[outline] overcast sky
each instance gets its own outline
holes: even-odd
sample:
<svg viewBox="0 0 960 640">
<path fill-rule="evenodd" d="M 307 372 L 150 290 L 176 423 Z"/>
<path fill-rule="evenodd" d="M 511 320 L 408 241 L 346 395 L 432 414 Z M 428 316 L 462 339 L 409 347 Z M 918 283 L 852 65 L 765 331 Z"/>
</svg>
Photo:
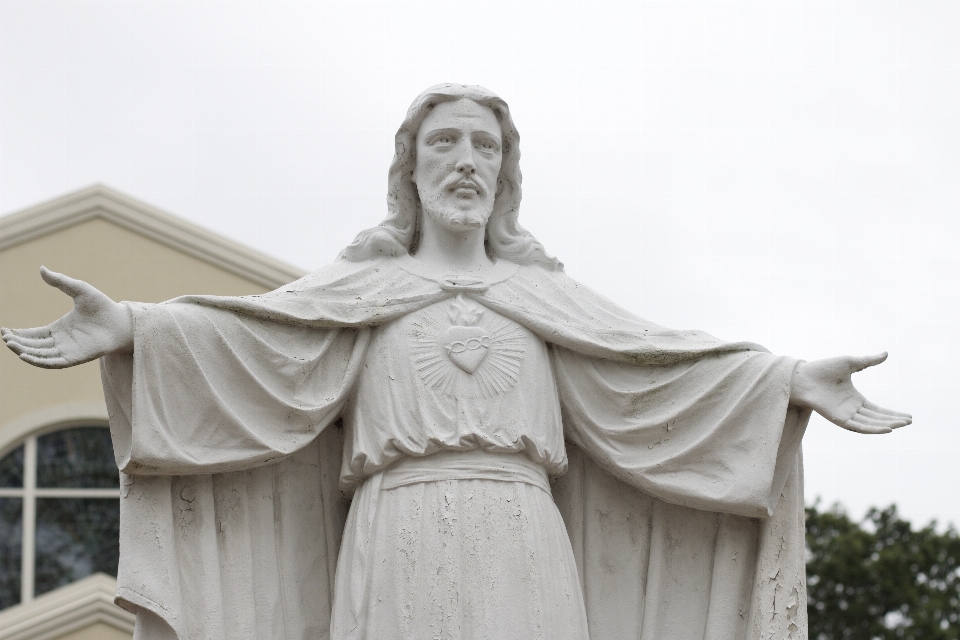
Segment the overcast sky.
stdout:
<svg viewBox="0 0 960 640">
<path fill-rule="evenodd" d="M 394 133 L 412 99 L 427 86 L 446 81 L 484 85 L 507 99 L 522 136 L 524 192 L 521 220 L 567 267 L 567 272 L 649 320 L 676 328 L 698 328 L 729 340 L 748 339 L 802 359 L 890 351 L 888 363 L 855 377 L 860 388 L 878 404 L 914 413 L 915 425 L 885 436 L 854 435 L 815 417 L 804 443 L 807 501 L 842 502 L 853 516 L 894 502 L 917 525 L 935 518 L 960 524 L 960 431 L 953 403 L 960 397 L 960 222 L 960 2 L 896 2 L 365 3 L 273 2 L 4 2 L 0 6 L 0 213 L 7 214 L 98 181 L 306 270 L 328 263 L 359 230 L 381 221 Z"/>
</svg>

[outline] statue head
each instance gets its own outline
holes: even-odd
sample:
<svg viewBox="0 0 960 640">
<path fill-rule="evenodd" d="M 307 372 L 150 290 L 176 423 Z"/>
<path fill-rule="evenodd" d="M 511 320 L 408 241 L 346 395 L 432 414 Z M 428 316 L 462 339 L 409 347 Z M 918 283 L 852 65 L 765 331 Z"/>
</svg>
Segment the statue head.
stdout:
<svg viewBox="0 0 960 640">
<path fill-rule="evenodd" d="M 437 105 L 466 99 L 491 111 L 501 127 L 501 161 L 496 183 L 496 190 L 485 231 L 485 245 L 487 253 L 492 259 L 501 258 L 521 264 L 535 264 L 551 270 L 562 270 L 561 262 L 547 255 L 540 243 L 518 223 L 521 187 L 519 136 L 505 101 L 484 87 L 445 83 L 428 88 L 415 99 L 395 136 L 395 155 L 388 172 L 387 217 L 378 226 L 362 231 L 353 242 L 340 253 L 340 259 L 359 261 L 379 257 L 415 254 L 418 246 L 423 208 L 414 175 L 417 168 L 417 137 L 423 122 Z"/>
<path fill-rule="evenodd" d="M 430 228 L 456 232 L 475 230 L 483 237 L 499 191 L 499 173 L 502 163 L 502 128 L 492 109 L 466 98 L 455 101 L 445 101 L 430 109 L 420 125 L 416 140 L 416 164 L 411 179 L 416 186 L 420 204 L 421 241 Z"/>
</svg>

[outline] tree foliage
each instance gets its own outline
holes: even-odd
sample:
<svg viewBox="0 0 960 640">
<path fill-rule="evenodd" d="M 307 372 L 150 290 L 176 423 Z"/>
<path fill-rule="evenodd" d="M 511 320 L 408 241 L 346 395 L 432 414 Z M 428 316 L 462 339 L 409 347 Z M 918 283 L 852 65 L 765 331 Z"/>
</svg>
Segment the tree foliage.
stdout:
<svg viewBox="0 0 960 640">
<path fill-rule="evenodd" d="M 807 509 L 807 559 L 809 634 L 810 640 L 838 640 L 848 638 L 858 640 L 960 640 L 960 537 L 952 527 L 939 534 L 935 522 L 919 530 L 912 530 L 910 523 L 899 518 L 894 505 L 882 510 L 872 509 L 862 523 L 855 523 L 836 507 L 820 512 L 816 506 Z"/>
</svg>

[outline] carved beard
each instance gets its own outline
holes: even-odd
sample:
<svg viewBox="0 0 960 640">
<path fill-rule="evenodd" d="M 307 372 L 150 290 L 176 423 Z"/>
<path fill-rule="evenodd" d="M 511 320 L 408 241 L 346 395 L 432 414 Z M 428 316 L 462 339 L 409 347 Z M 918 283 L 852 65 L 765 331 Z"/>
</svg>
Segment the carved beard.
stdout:
<svg viewBox="0 0 960 640">
<path fill-rule="evenodd" d="M 494 208 L 494 202 L 479 202 L 474 206 L 464 210 L 450 205 L 441 201 L 428 204 L 421 202 L 421 207 L 423 214 L 439 222 L 445 228 L 458 230 L 483 228 L 491 216 Z"/>
</svg>

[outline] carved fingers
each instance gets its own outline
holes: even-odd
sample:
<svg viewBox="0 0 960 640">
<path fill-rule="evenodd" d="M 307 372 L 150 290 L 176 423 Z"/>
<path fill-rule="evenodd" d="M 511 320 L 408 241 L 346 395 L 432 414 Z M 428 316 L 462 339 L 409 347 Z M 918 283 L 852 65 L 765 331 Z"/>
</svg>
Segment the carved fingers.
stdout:
<svg viewBox="0 0 960 640">
<path fill-rule="evenodd" d="M 32 365 L 44 368 L 60 368 L 70 366 L 68 360 L 64 358 L 53 337 L 48 327 L 38 327 L 25 329 L 0 329 L 0 333 L 5 344 L 24 361 Z"/>
<path fill-rule="evenodd" d="M 57 357 L 40 357 L 32 355 L 28 353 L 24 353 L 19 356 L 21 360 L 37 367 L 49 369 L 58 369 L 65 368 L 72 365 L 67 359 L 61 356 Z"/>
<path fill-rule="evenodd" d="M 870 434 L 879 434 L 888 433 L 894 429 L 908 425 L 912 423 L 912 415 L 883 408 L 865 399 L 863 404 L 853 416 L 840 424 L 845 428 L 859 433 Z"/>
<path fill-rule="evenodd" d="M 890 418 L 896 418 L 901 420 L 905 420 L 906 425 L 912 423 L 912 414 L 900 412 L 881 407 L 865 399 L 864 406 L 865 409 L 877 415 L 877 417 Z"/>
<path fill-rule="evenodd" d="M 53 341 L 51 330 L 49 326 L 21 329 L 16 329 L 0 328 L 0 334 L 6 342 L 9 335 L 19 340 L 32 340 L 39 341 L 48 340 Z M 45 345 L 39 344 L 35 346 L 43 346 Z"/>
</svg>

